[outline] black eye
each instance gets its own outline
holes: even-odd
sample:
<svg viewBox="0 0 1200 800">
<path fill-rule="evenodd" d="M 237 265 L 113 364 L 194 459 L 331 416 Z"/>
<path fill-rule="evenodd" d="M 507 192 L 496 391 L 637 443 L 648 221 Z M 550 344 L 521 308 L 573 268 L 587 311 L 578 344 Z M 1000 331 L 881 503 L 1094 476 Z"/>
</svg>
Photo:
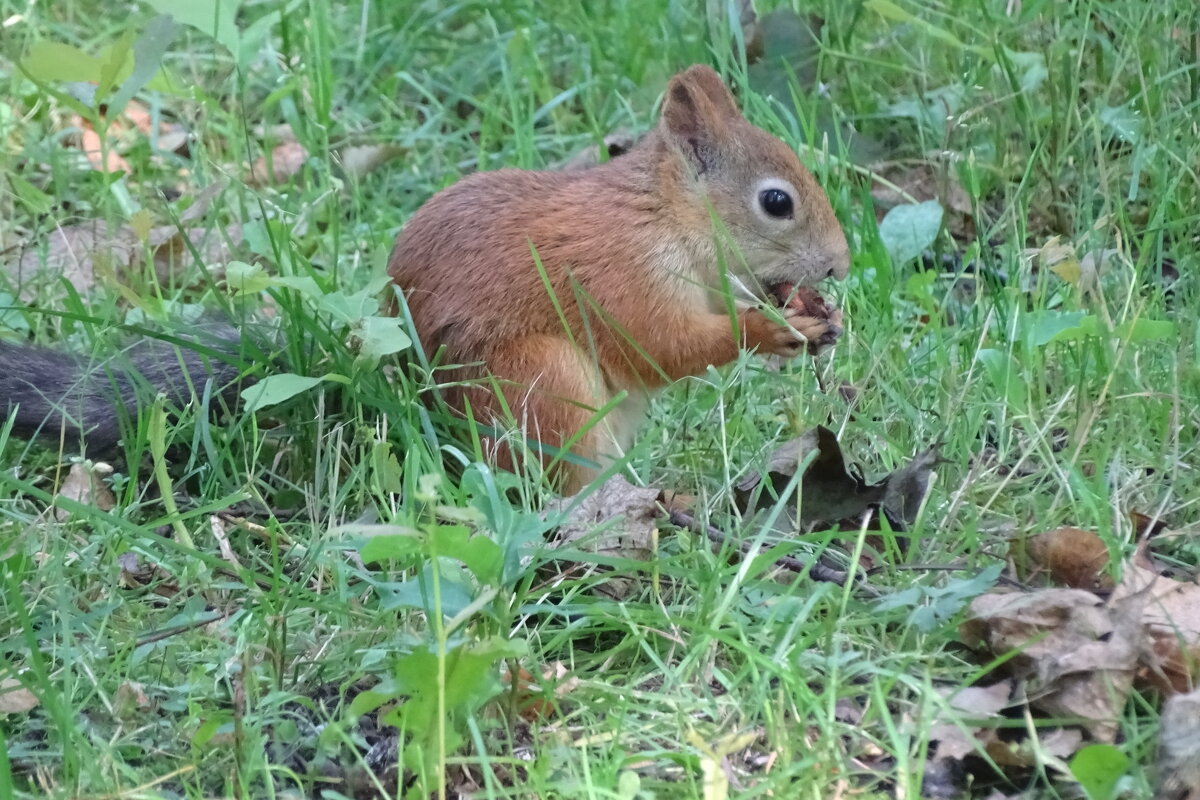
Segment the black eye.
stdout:
<svg viewBox="0 0 1200 800">
<path fill-rule="evenodd" d="M 781 219 L 791 218 L 793 214 L 793 201 L 790 195 L 782 190 L 773 188 L 760 191 L 759 200 L 764 211 L 770 216 Z"/>
</svg>

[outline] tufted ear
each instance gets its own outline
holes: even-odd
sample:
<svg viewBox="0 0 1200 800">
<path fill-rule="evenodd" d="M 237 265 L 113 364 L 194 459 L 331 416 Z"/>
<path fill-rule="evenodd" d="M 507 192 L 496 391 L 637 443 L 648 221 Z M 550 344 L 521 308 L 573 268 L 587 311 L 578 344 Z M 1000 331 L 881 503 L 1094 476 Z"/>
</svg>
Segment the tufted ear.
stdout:
<svg viewBox="0 0 1200 800">
<path fill-rule="evenodd" d="M 715 71 L 705 65 L 695 65 L 673 77 L 667 87 L 662 110 L 662 129 L 701 174 L 711 168 L 730 123 L 742 118 L 733 96 Z"/>
</svg>

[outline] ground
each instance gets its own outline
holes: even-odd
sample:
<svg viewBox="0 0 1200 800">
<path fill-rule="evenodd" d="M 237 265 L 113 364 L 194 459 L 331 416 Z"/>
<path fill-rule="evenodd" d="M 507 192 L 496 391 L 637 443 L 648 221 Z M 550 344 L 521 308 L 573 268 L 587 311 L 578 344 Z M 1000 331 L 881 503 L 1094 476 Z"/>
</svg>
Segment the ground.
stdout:
<svg viewBox="0 0 1200 800">
<path fill-rule="evenodd" d="M 1096 535 L 1116 572 L 1140 539 L 1134 511 L 1168 524 L 1156 557 L 1189 575 L 1196 571 L 1200 334 L 1195 312 L 1200 193 L 1200 15 L 1189 2 L 838 3 L 708 2 L 265 2 L 0 3 L 0 256 L 7 268 L 0 336 L 96 355 L 216 313 L 253 321 L 247 375 L 273 377 L 233 416 L 147 412 L 132 424 L 122 454 L 90 477 L 69 451 L 0 434 L 0 687 L 0 797 L 775 797 L 1060 796 L 1080 790 L 1047 738 L 1063 724 L 1013 698 L 986 726 L 1020 735 L 1028 756 L 1020 764 L 936 758 L 937 724 L 959 718 L 944 699 L 959 686 L 993 684 L 991 658 L 968 646 L 959 625 L 976 594 L 1029 581 L 1011 547 L 1066 524 Z M 425 398 L 436 375 L 381 307 L 383 267 L 397 230 L 431 193 L 475 169 L 557 167 L 649 126 L 667 77 L 695 61 L 715 65 L 734 86 L 750 119 L 792 143 L 825 187 L 852 244 L 853 274 L 827 293 L 844 311 L 846 332 L 832 352 L 782 365 L 747 356 L 665 392 L 624 469 L 633 484 L 688 493 L 697 532 L 661 520 L 596 554 L 585 536 L 549 550 L 543 488 L 481 467 L 475 442 Z M 834 434 L 846 458 L 875 483 L 936 445 L 927 494 L 899 531 L 796 530 L 783 499 L 741 515 L 736 485 L 765 466 L 776 446 L 820 424 Z M 1106 794 L 1084 781 L 1088 797 L 1147 796 L 1155 780 L 1158 697 L 1139 688 L 1117 712 L 1112 740 L 1127 758 Z M 865 554 L 863 578 L 848 587 L 773 568 L 776 556 L 811 564 L 821 553 L 835 570 Z"/>
</svg>

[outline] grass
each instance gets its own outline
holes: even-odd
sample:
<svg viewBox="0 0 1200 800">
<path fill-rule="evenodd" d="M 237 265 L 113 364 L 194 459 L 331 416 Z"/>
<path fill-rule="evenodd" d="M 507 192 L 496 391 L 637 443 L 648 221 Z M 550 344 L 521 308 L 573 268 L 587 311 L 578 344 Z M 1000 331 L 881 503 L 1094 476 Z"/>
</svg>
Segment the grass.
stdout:
<svg viewBox="0 0 1200 800">
<path fill-rule="evenodd" d="M 676 2 L 244 3 L 231 49 L 188 27 L 171 36 L 161 59 L 181 86 L 136 97 L 192 134 L 186 154 L 158 154 L 134 135 L 122 150 L 132 174 L 117 180 L 86 167 L 69 143 L 73 89 L 60 80 L 33 81 L 13 65 L 39 42 L 65 42 L 93 54 L 145 29 L 153 10 L 92 2 L 0 3 L 0 143 L 0 246 L 6 262 L 44 244 L 56 227 L 100 218 L 117 228 L 144 211 L 155 224 L 172 224 L 202 187 L 224 186 L 198 224 L 216 233 L 244 232 L 242 255 L 274 283 L 240 295 L 196 264 L 158 276 L 150 260 L 127 270 L 97 261 L 95 279 L 69 286 L 55 274 L 11 286 L 4 335 L 91 353 L 112 352 L 128 323 L 154 331 L 201 308 L 269 313 L 255 372 L 335 377 L 273 408 L 216 424 L 192 413 L 166 431 L 136 420 L 113 478 L 114 507 L 52 498 L 70 457 L 0 434 L 1 677 L 33 693 L 37 708 L 0 714 L 0 797 L 431 796 L 607 798 L 720 797 L 703 776 L 727 757 L 738 797 L 919 796 L 940 690 L 976 679 L 980 666 L 958 643 L 954 616 L 922 630 L 907 607 L 806 580 L 775 582 L 762 562 L 729 559 L 689 533 L 663 529 L 653 560 L 543 551 L 539 488 L 486 470 L 446 418 L 419 402 L 432 376 L 346 345 L 378 316 L 373 292 L 397 229 L 432 192 L 474 169 L 552 166 L 620 128 L 645 129 L 667 76 L 693 61 L 716 63 L 739 86 L 751 119 L 797 145 L 825 186 L 853 244 L 854 271 L 839 293 L 849 330 L 832 358 L 770 370 L 751 357 L 675 386 L 659 400 L 628 466 L 639 481 L 694 492 L 703 516 L 745 538 L 765 535 L 731 520 L 731 486 L 783 440 L 816 423 L 835 428 L 849 457 L 879 477 L 936 440 L 944 458 L 912 536 L 920 544 L 869 579 L 887 597 L 915 587 L 968 590 L 975 575 L 1004 557 L 1009 540 L 1064 524 L 1098 530 L 1116 554 L 1132 550 L 1131 509 L 1195 524 L 1200 338 L 1195 312 L 1200 197 L 1196 9 L 1184 2 L 924 4 L 817 3 L 820 47 L 797 45 L 788 97 L 746 91 L 788 70 L 745 71 L 723 21 Z M 880 233 L 865 151 L 910 195 L 921 170 L 965 197 L 924 259 L 895 264 Z M 1150 792 L 1157 712 L 1150 700 L 1132 703 L 1122 723 L 1128 797 Z M 275 146 L 271 131 L 286 123 L 309 155 L 291 181 L 248 187 L 244 166 Z M 990 783 L 1051 798 L 1072 790 L 1045 759 L 1021 774 L 981 771 Z M 349 144 L 399 144 L 402 157 L 363 175 L 346 174 L 337 156 Z M 785 539 L 780 549 L 807 558 L 830 543 L 860 547 L 854 531 Z M 501 668 L 557 675 L 516 693 Z M 1034 252 L 1055 241 L 1072 247 L 1056 267 Z M 542 716 L 517 713 L 532 693 L 556 706 Z M 1193 568 L 1200 553 L 1186 540 L 1168 555 Z M 633 579 L 628 597 L 607 598 L 614 576 Z M 171 443 L 170 469 L 149 454 Z M 1094 279 L 1084 270 L 1110 249 Z"/>
</svg>

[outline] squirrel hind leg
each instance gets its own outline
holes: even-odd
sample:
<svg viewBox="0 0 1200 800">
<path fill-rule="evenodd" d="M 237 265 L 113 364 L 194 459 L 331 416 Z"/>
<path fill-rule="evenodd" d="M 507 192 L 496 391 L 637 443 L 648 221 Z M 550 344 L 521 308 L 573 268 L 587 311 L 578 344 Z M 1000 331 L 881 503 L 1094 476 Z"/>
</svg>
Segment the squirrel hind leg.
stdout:
<svg viewBox="0 0 1200 800">
<path fill-rule="evenodd" d="M 551 471 L 548 477 L 557 491 L 570 495 L 584 488 L 630 443 L 636 423 L 619 408 L 597 420 L 597 414 L 613 397 L 597 365 L 569 341 L 558 337 L 539 335 L 509 341 L 491 351 L 486 363 L 495 385 L 468 392 L 475 418 L 481 423 L 515 431 L 511 440 L 487 440 L 489 458 L 500 467 L 520 473 L 527 459 L 534 458 Z M 553 450 L 540 452 L 536 444 L 526 445 L 525 441 L 546 445 Z M 570 455 L 556 455 L 566 446 Z"/>
</svg>

